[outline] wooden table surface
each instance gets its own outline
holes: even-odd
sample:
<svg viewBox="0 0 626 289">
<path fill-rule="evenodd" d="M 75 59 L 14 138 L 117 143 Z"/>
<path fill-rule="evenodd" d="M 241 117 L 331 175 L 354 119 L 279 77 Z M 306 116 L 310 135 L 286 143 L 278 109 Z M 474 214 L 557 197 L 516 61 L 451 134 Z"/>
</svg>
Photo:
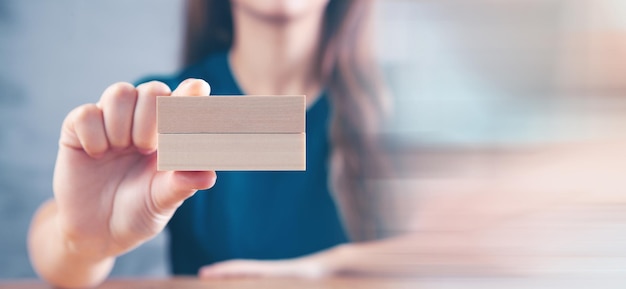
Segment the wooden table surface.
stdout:
<svg viewBox="0 0 626 289">
<path fill-rule="evenodd" d="M 269 278 L 263 279 L 258 279 L 254 278 L 242 279 L 200 280 L 196 278 L 173 278 L 169 279 L 116 279 L 108 280 L 97 289 L 120 289 L 124 288 L 143 289 L 215 289 L 219 288 L 236 289 L 280 289 L 284 288 L 311 289 L 331 288 L 335 289 L 352 288 L 366 289 L 373 288 L 414 288 L 415 280 L 407 279 L 387 279 L 365 278 L 343 278 L 314 280 Z M 32 280 L 26 280 L 4 281 L 0 281 L 0 289 L 50 289 L 52 287 L 40 281 Z"/>
<path fill-rule="evenodd" d="M 194 278 L 148 279 L 112 279 L 99 286 L 98 289 L 120 289 L 124 288 L 143 289 L 240 289 L 282 289 L 286 288 L 305 289 L 369 289 L 380 288 L 385 289 L 390 288 L 397 289 L 496 289 L 541 289 L 545 288 L 556 289 L 564 288 L 568 289 L 585 288 L 626 288 L 626 278 L 622 276 L 611 276 L 603 275 L 596 278 L 588 276 L 562 276 L 555 278 L 500 278 L 496 277 L 468 278 L 415 278 L 411 279 L 405 278 L 401 279 L 379 278 L 337 278 L 314 280 L 269 278 L 265 279 L 234 279 L 212 280 L 201 280 Z M 12 281 L 0 280 L 0 289 L 51 289 L 52 287 L 40 281 L 32 280 Z"/>
</svg>

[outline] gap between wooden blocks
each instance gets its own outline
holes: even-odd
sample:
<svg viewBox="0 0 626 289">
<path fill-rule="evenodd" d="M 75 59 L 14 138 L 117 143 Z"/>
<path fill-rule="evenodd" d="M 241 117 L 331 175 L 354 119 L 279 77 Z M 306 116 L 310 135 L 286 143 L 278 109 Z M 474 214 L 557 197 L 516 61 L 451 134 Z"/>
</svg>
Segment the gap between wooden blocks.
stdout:
<svg viewBox="0 0 626 289">
<path fill-rule="evenodd" d="M 158 144 L 157 169 L 161 171 L 201 171 L 205 170 L 254 171 L 262 170 L 281 171 L 306 169 L 306 140 L 305 123 L 306 103 L 305 96 L 253 96 L 157 96 L 157 120 Z"/>
</svg>

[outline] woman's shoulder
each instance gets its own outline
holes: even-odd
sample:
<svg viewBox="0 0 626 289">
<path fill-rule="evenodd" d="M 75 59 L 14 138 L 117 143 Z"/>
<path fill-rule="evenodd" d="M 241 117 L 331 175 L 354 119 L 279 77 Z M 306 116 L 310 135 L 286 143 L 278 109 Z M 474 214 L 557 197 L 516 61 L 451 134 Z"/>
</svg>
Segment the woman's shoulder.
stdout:
<svg viewBox="0 0 626 289">
<path fill-rule="evenodd" d="M 210 55 L 198 62 L 184 68 L 176 73 L 169 75 L 151 75 L 142 78 L 135 84 L 139 84 L 151 81 L 159 81 L 164 83 L 169 86 L 172 90 L 176 88 L 181 81 L 190 78 L 194 78 L 203 79 L 210 83 L 220 82 L 221 79 L 226 75 L 230 75 L 230 70 L 228 66 L 226 52 L 218 52 Z"/>
</svg>

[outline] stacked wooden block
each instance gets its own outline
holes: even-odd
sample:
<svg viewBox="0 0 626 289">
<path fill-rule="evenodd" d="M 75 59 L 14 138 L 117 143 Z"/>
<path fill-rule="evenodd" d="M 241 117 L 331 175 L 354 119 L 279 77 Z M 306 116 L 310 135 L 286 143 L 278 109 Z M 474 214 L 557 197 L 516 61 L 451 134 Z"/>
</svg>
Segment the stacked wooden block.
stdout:
<svg viewBox="0 0 626 289">
<path fill-rule="evenodd" d="M 157 97 L 158 170 L 196 171 L 213 170 L 270 170 L 274 171 L 291 170 L 306 170 L 306 148 L 305 122 L 306 102 L 304 96 L 209 96 L 175 97 Z"/>
</svg>

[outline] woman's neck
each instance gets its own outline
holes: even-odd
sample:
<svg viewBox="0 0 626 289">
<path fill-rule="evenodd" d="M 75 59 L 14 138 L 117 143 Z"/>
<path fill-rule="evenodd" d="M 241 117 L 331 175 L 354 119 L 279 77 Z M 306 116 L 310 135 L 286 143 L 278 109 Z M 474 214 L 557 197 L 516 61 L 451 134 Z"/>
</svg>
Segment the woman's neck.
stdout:
<svg viewBox="0 0 626 289">
<path fill-rule="evenodd" d="M 323 13 L 310 13 L 296 19 L 265 19 L 233 7 L 233 14 L 235 25 L 235 36 L 230 54 L 230 60 L 231 68 L 242 90 L 248 94 L 281 95 L 307 95 L 307 103 L 313 103 L 321 91 L 321 78 L 317 68 L 319 43 L 321 38 L 322 20 Z"/>
</svg>

